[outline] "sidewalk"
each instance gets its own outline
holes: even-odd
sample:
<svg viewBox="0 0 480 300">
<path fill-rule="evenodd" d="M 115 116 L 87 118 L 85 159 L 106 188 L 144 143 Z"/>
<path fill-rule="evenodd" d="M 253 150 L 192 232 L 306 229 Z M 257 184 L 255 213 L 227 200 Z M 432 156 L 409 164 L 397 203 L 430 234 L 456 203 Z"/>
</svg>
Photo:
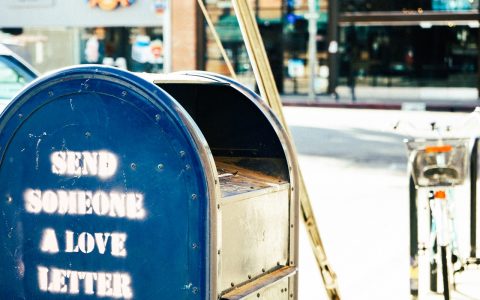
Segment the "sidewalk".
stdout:
<svg viewBox="0 0 480 300">
<path fill-rule="evenodd" d="M 475 107 L 480 105 L 477 89 L 473 88 L 452 88 L 434 87 L 430 88 L 422 87 L 358 87 L 355 89 L 356 101 L 352 101 L 351 90 L 345 86 L 341 86 L 337 88 L 338 100 L 332 95 L 317 95 L 316 99 L 312 99 L 305 95 L 282 95 L 282 101 L 285 106 L 301 106 L 343 108 L 376 109 L 403 110 L 418 110 L 437 111 L 468 112 L 472 111 Z"/>
<path fill-rule="evenodd" d="M 332 268 L 337 274 L 342 300 L 410 300 L 409 207 L 407 157 L 403 140 L 405 136 L 392 128 L 398 120 L 409 120 L 416 127 L 434 120 L 442 124 L 456 124 L 465 118 L 464 114 L 401 111 L 397 110 L 388 111 L 361 109 L 322 109 L 299 107 L 287 107 L 284 112 L 299 155 L 299 164 L 302 171 L 325 249 Z M 300 231 L 299 300 L 328 300 L 306 232 L 302 226 Z M 455 209 L 459 223 L 457 229 L 458 245 L 463 257 L 470 252 L 469 235 L 469 186 L 457 187 Z M 451 300 L 480 300 L 480 269 L 456 274 L 457 292 L 452 293 Z M 443 296 L 429 292 L 429 273 L 426 268 L 429 264 L 429 256 L 424 253 L 419 258 L 420 269 L 419 280 L 421 300 L 443 300 Z M 418 224 L 422 229 L 421 242 L 427 243 L 430 231 L 428 218 L 421 218 Z M 419 210 L 428 216 L 424 206 L 428 204 L 427 196 L 421 193 L 419 203 L 424 203 Z M 480 241 L 480 230 L 477 230 L 477 241 Z"/>
</svg>

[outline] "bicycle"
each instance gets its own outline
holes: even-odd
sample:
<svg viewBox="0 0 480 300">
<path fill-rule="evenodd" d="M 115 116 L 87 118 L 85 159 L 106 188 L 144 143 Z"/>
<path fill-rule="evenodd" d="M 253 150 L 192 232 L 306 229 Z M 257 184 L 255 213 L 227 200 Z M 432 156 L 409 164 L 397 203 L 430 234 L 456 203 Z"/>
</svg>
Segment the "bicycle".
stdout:
<svg viewBox="0 0 480 300">
<path fill-rule="evenodd" d="M 407 149 L 409 153 L 412 177 L 417 188 L 430 188 L 429 204 L 431 220 L 431 228 L 429 249 L 431 258 L 430 267 L 431 289 L 439 291 L 443 289 L 444 299 L 449 300 L 450 296 L 451 285 L 454 281 L 453 266 L 459 258 L 453 218 L 451 190 L 455 186 L 463 184 L 466 177 L 470 139 L 459 138 L 446 140 L 438 139 L 420 141 L 416 139 L 407 141 Z M 437 284 L 438 266 L 441 266 L 442 289 Z"/>
<path fill-rule="evenodd" d="M 471 137 L 455 137 L 451 127 L 446 127 L 444 132 L 436 123 L 430 123 L 432 133 L 436 135 L 425 138 L 411 138 L 405 140 L 409 162 L 410 185 L 414 187 L 414 192 L 410 187 L 411 241 L 411 294 L 415 300 L 418 296 L 418 251 L 422 250 L 429 255 L 430 290 L 443 294 L 445 300 L 449 300 L 451 291 L 455 289 L 455 275 L 464 270 L 464 264 L 472 263 L 470 259 L 461 260 L 459 252 L 455 224 L 454 208 L 455 204 L 453 196 L 454 188 L 464 183 L 468 173 L 469 159 L 473 143 Z M 417 189 L 428 189 L 428 207 L 430 218 L 430 229 L 429 242 L 422 247 L 418 247 L 418 237 L 414 235 L 418 232 L 418 222 L 416 212 L 417 198 Z M 478 108 L 472 116 L 477 117 L 479 112 Z M 398 128 L 399 122 L 394 128 Z"/>
</svg>

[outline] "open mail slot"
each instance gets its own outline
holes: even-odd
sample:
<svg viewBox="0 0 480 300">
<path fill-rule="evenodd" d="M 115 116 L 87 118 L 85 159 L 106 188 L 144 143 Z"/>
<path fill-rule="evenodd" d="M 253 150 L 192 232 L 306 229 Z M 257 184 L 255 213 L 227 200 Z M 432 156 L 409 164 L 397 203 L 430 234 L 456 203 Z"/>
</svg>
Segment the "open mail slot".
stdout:
<svg viewBox="0 0 480 300">
<path fill-rule="evenodd" d="M 297 297 L 298 198 L 296 165 L 292 165 L 290 141 L 274 115 L 258 96 L 240 84 L 222 76 L 203 72 L 190 72 L 166 75 L 138 74 L 100 66 L 84 66 L 61 70 L 40 79 L 21 92 L 4 112 L 0 120 L 0 194 L 5 200 L 0 203 L 0 298 L 11 299 L 68 298 L 169 299 L 289 299 Z"/>
</svg>

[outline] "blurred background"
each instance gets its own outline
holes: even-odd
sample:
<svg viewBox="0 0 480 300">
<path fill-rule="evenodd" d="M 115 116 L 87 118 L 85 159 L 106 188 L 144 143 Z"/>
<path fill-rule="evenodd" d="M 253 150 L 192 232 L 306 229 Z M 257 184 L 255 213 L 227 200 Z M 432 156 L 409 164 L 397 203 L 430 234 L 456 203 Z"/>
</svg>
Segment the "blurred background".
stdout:
<svg viewBox="0 0 480 300">
<path fill-rule="evenodd" d="M 328 95 L 351 100 L 367 96 L 388 100 L 390 90 L 404 98 L 424 99 L 431 97 L 448 97 L 453 100 L 478 100 L 479 75 L 479 0 L 251 0 L 251 5 L 257 18 L 278 89 L 282 95 L 319 96 Z M 228 69 L 195 1 L 139 0 L 118 1 L 32 0 L 8 0 L 0 2 L 0 42 L 12 49 L 42 73 L 57 68 L 80 63 L 98 63 L 113 65 L 133 71 L 164 72 L 186 69 L 200 69 L 229 75 Z M 204 0 L 206 6 L 236 72 L 245 84 L 253 86 L 255 81 L 231 2 L 227 0 Z"/>
<path fill-rule="evenodd" d="M 405 136 L 393 130 L 393 125 L 401 118 L 422 126 L 439 120 L 449 124 L 461 121 L 466 115 L 449 111 L 471 111 L 478 105 L 480 86 L 480 22 L 480 0 L 251 0 L 250 4 L 256 17 L 277 86 L 285 104 L 297 106 L 284 110 L 299 153 L 300 164 L 309 190 L 327 253 L 339 278 L 340 288 L 345 299 L 409 299 L 409 222 L 407 157 L 402 140 Z M 113 1 L 89 0 L 1 0 L 0 5 L 0 44 L 7 50 L 0 49 L 0 105 L 6 105 L 19 89 L 40 74 L 75 64 L 103 64 L 138 72 L 168 73 L 174 71 L 196 69 L 231 75 L 196 0 L 125 0 Z M 230 0 L 203 0 L 240 82 L 256 90 L 255 79 L 237 20 Z M 327 299 L 305 232 L 301 230 L 300 299 Z M 457 282 L 461 288 L 454 299 L 480 299 L 480 272 L 471 272 Z M 459 219 L 466 220 L 469 213 L 466 186 L 461 186 L 459 197 Z M 422 280 L 419 292 L 428 299 L 437 299 Z M 360 110 L 320 108 L 310 106 L 390 109 L 386 110 Z M 459 231 L 460 238 L 471 231 L 467 223 Z M 468 251 L 468 243 L 461 240 L 462 251 Z M 449 112 L 437 113 L 423 110 L 441 110 Z"/>
</svg>

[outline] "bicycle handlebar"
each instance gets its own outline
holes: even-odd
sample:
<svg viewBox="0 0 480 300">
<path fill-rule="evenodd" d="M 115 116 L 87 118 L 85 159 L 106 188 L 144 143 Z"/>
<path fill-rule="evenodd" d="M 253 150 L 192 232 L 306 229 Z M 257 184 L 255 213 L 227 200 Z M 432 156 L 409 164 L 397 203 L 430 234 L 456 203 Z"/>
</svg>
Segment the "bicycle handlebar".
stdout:
<svg viewBox="0 0 480 300">
<path fill-rule="evenodd" d="M 476 107 L 475 110 L 468 114 L 460 124 L 448 125 L 441 126 L 437 121 L 430 122 L 428 128 L 416 126 L 410 120 L 398 120 L 393 127 L 394 130 L 399 131 L 403 129 L 404 134 L 412 139 L 421 138 L 428 138 L 439 139 L 459 137 L 464 137 L 462 138 L 480 136 L 480 107 Z"/>
</svg>

